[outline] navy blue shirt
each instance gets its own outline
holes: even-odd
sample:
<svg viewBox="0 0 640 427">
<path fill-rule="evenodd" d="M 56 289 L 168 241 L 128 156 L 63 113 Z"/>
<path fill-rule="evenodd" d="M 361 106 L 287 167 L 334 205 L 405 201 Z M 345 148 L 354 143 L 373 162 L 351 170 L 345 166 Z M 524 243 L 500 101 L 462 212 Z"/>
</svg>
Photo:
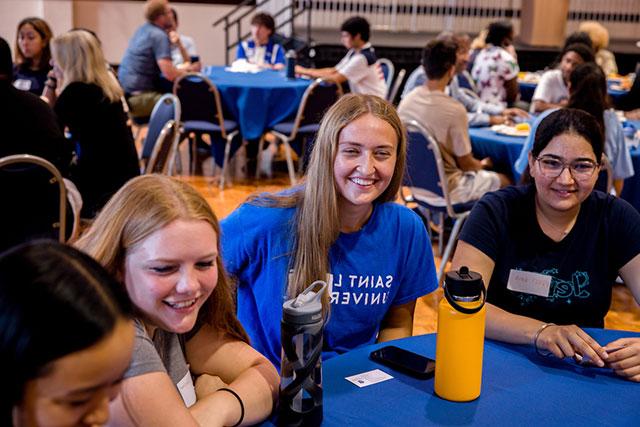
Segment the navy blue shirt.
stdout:
<svg viewBox="0 0 640 427">
<path fill-rule="evenodd" d="M 42 95 L 47 78 L 47 74 L 52 68 L 48 66 L 42 69 L 37 70 L 33 70 L 27 67 L 15 66 L 13 72 L 13 83 L 16 88 L 30 92 L 38 96 Z"/>
<path fill-rule="evenodd" d="M 576 324 L 583 327 L 604 327 L 604 318 L 611 304 L 611 289 L 620 269 L 640 253 L 640 214 L 626 201 L 594 190 L 581 205 L 575 225 L 563 240 L 556 242 L 545 235 L 538 223 L 535 212 L 535 186 L 508 187 L 485 195 L 474 207 L 460 234 L 460 239 L 481 251 L 496 263 L 488 288 L 487 301 L 511 313 L 559 324 Z M 545 297 L 514 291 L 507 289 L 509 274 L 512 269 L 552 276 L 549 296 Z"/>
</svg>

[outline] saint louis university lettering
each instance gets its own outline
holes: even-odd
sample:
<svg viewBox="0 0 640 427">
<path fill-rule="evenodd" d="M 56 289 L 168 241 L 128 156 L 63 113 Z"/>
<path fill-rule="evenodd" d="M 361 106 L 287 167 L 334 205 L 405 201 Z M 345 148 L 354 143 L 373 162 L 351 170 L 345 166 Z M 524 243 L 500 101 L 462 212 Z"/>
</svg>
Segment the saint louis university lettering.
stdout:
<svg viewBox="0 0 640 427">
<path fill-rule="evenodd" d="M 390 300 L 390 290 L 392 286 L 393 279 L 393 275 L 367 275 L 363 276 L 357 275 L 346 275 L 339 274 L 331 276 L 332 289 L 330 294 L 331 298 L 331 304 L 346 305 L 386 305 Z"/>
</svg>

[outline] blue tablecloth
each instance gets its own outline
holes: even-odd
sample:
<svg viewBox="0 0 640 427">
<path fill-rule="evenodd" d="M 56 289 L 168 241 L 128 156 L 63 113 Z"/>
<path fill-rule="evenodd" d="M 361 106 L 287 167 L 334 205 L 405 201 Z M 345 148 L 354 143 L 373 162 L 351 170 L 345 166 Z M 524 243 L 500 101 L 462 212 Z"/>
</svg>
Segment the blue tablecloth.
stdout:
<svg viewBox="0 0 640 427">
<path fill-rule="evenodd" d="M 287 79 L 282 71 L 265 70 L 255 74 L 247 73 L 234 73 L 225 71 L 225 67 L 219 66 L 211 66 L 204 69 L 204 74 L 212 80 L 218 88 L 225 108 L 239 124 L 243 138 L 249 140 L 260 138 L 263 132 L 272 126 L 295 114 L 305 90 L 310 84 L 312 80 L 304 79 Z"/>
<path fill-rule="evenodd" d="M 631 150 L 631 158 L 635 173 L 635 175 L 625 180 L 621 197 L 630 203 L 640 212 L 640 147 Z M 636 120 L 634 121 L 629 121 L 636 130 L 640 130 L 640 120 Z"/>
<path fill-rule="evenodd" d="M 434 394 L 433 379 L 419 380 L 371 361 L 368 357 L 369 353 L 385 344 L 379 344 L 358 349 L 324 362 L 323 366 L 324 412 L 323 426 L 368 426 L 485 425 L 490 426 L 557 425 L 561 426 L 582 425 L 638 426 L 638 403 L 640 399 L 640 384 L 621 379 L 606 368 L 582 367 L 572 361 L 539 357 L 530 346 L 517 346 L 486 340 L 484 350 L 482 395 L 473 402 L 456 403 L 443 400 Z M 434 358 L 436 337 L 434 333 L 395 341 L 394 345 Z M 360 389 L 343 378 L 373 369 L 380 369 L 392 375 L 394 379 Z M 620 337 L 640 335 L 632 332 L 594 329 L 586 331 L 603 345 Z"/>
<path fill-rule="evenodd" d="M 537 83 L 527 82 L 519 82 L 518 83 L 520 95 L 522 101 L 531 102 Z M 615 107 L 616 106 L 619 98 L 628 92 L 624 90 L 620 90 L 612 89 L 611 86 L 613 84 L 619 83 L 619 81 L 607 81 L 608 89 L 608 93 L 610 96 Z"/>
<path fill-rule="evenodd" d="M 514 165 L 519 156 L 525 141 L 525 137 L 518 137 L 502 135 L 492 131 L 490 127 L 482 127 L 478 128 L 470 128 L 469 133 L 474 157 L 481 159 L 485 157 L 490 157 L 493 161 L 495 170 L 505 174 L 513 179 L 517 182 L 520 176 L 514 169 Z"/>
</svg>

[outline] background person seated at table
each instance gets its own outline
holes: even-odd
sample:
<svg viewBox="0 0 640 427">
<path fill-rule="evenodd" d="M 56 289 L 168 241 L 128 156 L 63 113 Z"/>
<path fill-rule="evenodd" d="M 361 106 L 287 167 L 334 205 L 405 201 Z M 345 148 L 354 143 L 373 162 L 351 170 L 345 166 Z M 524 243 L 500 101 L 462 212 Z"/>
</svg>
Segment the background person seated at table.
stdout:
<svg viewBox="0 0 640 427">
<path fill-rule="evenodd" d="M 627 147 L 622 127 L 615 112 L 608 103 L 606 78 L 600 67 L 591 62 L 578 65 L 571 74 L 569 84 L 570 96 L 567 107 L 579 109 L 590 113 L 597 121 L 604 133 L 604 151 L 611 165 L 614 188 L 618 197 L 622 192 L 624 180 L 634 175 L 634 170 L 630 153 Z M 533 144 L 535 133 L 539 124 L 552 110 L 547 110 L 540 115 L 532 126 L 530 134 L 525 142 L 520 155 L 515 165 L 515 169 L 522 174 L 528 165 L 528 154 Z"/>
<path fill-rule="evenodd" d="M 18 24 L 15 47 L 15 67 L 13 75 L 14 80 L 13 84 L 17 89 L 28 91 L 36 95 L 40 96 L 45 88 L 45 83 L 47 79 L 47 75 L 51 69 L 50 60 L 50 52 L 49 43 L 53 36 L 52 32 L 46 21 L 36 17 L 29 17 L 24 19 Z"/>
<path fill-rule="evenodd" d="M 279 44 L 275 43 L 272 37 L 275 31 L 275 21 L 271 15 L 264 13 L 258 13 L 251 19 L 251 39 L 239 43 L 236 55 L 236 60 L 245 60 L 250 63 L 255 64 L 261 67 L 277 70 L 283 69 L 285 65 L 285 56 L 283 47 Z"/>
<path fill-rule="evenodd" d="M 109 202 L 77 245 L 95 258 L 122 282 L 138 312 L 136 323 L 136 342 L 132 361 L 124 376 L 121 395 L 111 405 L 115 425 L 143 424 L 157 426 L 196 425 L 219 425 L 254 424 L 267 417 L 271 412 L 278 389 L 278 374 L 267 360 L 250 347 L 246 334 L 235 316 L 230 285 L 220 257 L 219 224 L 208 203 L 189 184 L 161 175 L 145 175 L 129 182 Z M 191 378 L 197 378 L 194 386 Z"/>
<path fill-rule="evenodd" d="M 351 93 L 375 95 L 385 99 L 387 88 L 382 71 L 373 48 L 369 42 L 370 34 L 370 25 L 365 18 L 357 16 L 348 19 L 341 25 L 341 41 L 344 47 L 350 49 L 345 56 L 335 67 L 312 69 L 296 66 L 296 73 L 315 78 L 326 78 L 341 83 L 348 81 Z"/>
<path fill-rule="evenodd" d="M 465 89 L 473 91 L 475 83 L 467 70 L 469 59 L 469 36 L 463 33 L 453 33 L 446 31 L 437 36 L 437 40 L 446 40 L 455 43 L 457 47 L 456 58 L 456 73 L 447 87 L 446 91 L 454 99 L 458 101 L 467 109 L 468 127 L 479 127 L 505 123 L 517 117 L 528 118 L 528 113 L 518 108 L 506 108 L 503 103 L 493 103 L 481 101 L 478 96 L 468 93 Z M 417 70 L 411 73 L 406 83 L 402 96 L 403 98 L 414 89 L 424 84 L 427 79 L 424 67 L 419 66 Z"/>
<path fill-rule="evenodd" d="M 113 194 L 129 179 L 140 174 L 137 153 L 121 100 L 122 90 L 105 66 L 106 61 L 96 38 L 86 31 L 79 30 L 65 33 L 52 40 L 52 61 L 57 81 L 59 94 L 53 106 L 61 127 L 68 129 L 71 139 L 76 145 L 77 163 L 71 168 L 70 177 L 77 186 L 83 198 L 82 216 L 91 219 Z"/>
<path fill-rule="evenodd" d="M 192 71 L 201 71 L 201 65 L 193 38 L 177 32 L 178 24 L 178 15 L 175 8 L 171 8 L 171 25 L 168 31 L 169 37 L 171 44 L 171 54 L 173 65 L 178 68 L 188 68 Z M 193 62 L 192 59 L 199 59 Z"/>
<path fill-rule="evenodd" d="M 569 96 L 568 82 L 572 71 L 578 65 L 587 62 L 594 62 L 594 57 L 593 52 L 589 46 L 578 43 L 567 45 L 562 53 L 560 63 L 556 69 L 546 71 L 541 77 L 535 89 L 532 99 L 530 110 L 532 112 L 541 112 L 548 109 L 566 106 Z"/>
<path fill-rule="evenodd" d="M 472 76 L 478 85 L 479 95 L 482 101 L 493 103 L 502 103 L 506 105 L 512 105 L 516 101 L 519 94 L 517 79 L 519 69 L 513 44 L 514 32 L 512 23 L 508 21 L 500 21 L 489 24 L 488 31 L 485 41 L 486 47 L 480 51 L 473 62 Z"/>
<path fill-rule="evenodd" d="M 50 241 L 36 241 L 14 248 L 0 257 L 0 359 L 5 367 L 3 374 L 5 385 L 0 391 L 0 423 L 4 426 L 45 426 L 104 425 L 109 419 L 108 402 L 118 394 L 120 381 L 132 355 L 134 330 L 131 320 L 132 309 L 126 294 L 98 263 L 73 248 Z"/>
<path fill-rule="evenodd" d="M 431 247 L 424 225 L 415 213 L 394 202 L 403 176 L 406 154 L 405 132 L 393 106 L 380 98 L 368 95 L 347 94 L 324 114 L 311 156 L 305 183 L 283 193 L 258 195 L 251 198 L 222 222 L 223 255 L 228 269 L 238 282 L 238 317 L 247 330 L 254 346 L 279 367 L 281 354 L 280 325 L 283 299 L 295 297 L 316 280 L 327 280 L 331 274 L 332 288 L 323 301 L 325 312 L 331 312 L 324 334 L 324 359 L 363 345 L 411 336 L 416 299 L 434 290 L 437 286 Z"/>
<path fill-rule="evenodd" d="M 444 90 L 455 74 L 457 46 L 452 41 L 432 40 L 423 50 L 422 65 L 425 69 L 428 79 L 424 85 L 415 89 L 401 101 L 398 110 L 400 116 L 404 121 L 415 120 L 428 130 L 438 143 L 443 157 L 449 189 L 453 203 L 460 203 L 480 198 L 486 191 L 493 191 L 510 183 L 506 176 L 491 171 L 483 170 L 493 166 L 490 157 L 480 160 L 474 159 L 469 137 L 466 111 L 463 105 L 445 94 Z"/>
<path fill-rule="evenodd" d="M 618 70 L 614 54 L 610 51 L 606 49 L 609 43 L 609 31 L 602 25 L 595 21 L 584 21 L 579 26 L 578 31 L 584 32 L 588 34 L 592 42 L 592 48 L 595 53 L 595 61 L 603 70 L 606 76 L 610 74 L 617 74 Z"/>
<path fill-rule="evenodd" d="M 11 84 L 13 67 L 10 47 L 4 39 L 0 38 L 0 126 L 3 130 L 3 136 L 0 145 L 0 157 L 17 154 L 30 154 L 42 157 L 54 164 L 63 176 L 67 176 L 73 148 L 71 144 L 66 141 L 52 110 L 44 101 L 34 94 L 17 89 Z"/>
<path fill-rule="evenodd" d="M 118 70 L 119 80 L 125 92 L 130 110 L 130 114 L 134 117 L 149 117 L 156 102 L 164 92 L 171 92 L 170 82 L 187 71 L 195 70 L 197 66 L 191 65 L 181 69 L 174 66 L 171 57 L 171 45 L 167 31 L 172 27 L 172 18 L 169 4 L 167 0 L 147 0 L 145 7 L 145 17 L 147 22 L 138 28 L 130 40 Z"/>
<path fill-rule="evenodd" d="M 474 207 L 462 230 L 452 265 L 452 270 L 464 265 L 481 274 L 488 289 L 486 334 L 488 338 L 518 344 L 534 345 L 540 354 L 551 353 L 559 358 L 572 357 L 579 354 L 601 367 L 605 364 L 621 376 L 640 382 L 640 338 L 629 338 L 617 340 L 602 347 L 584 332 L 581 327 L 602 327 L 611 302 L 612 285 L 619 274 L 636 298 L 640 302 L 640 214 L 624 200 L 593 190 L 598 174 L 603 147 L 602 132 L 596 120 L 586 112 L 574 109 L 561 109 L 550 114 L 540 123 L 529 159 L 529 170 L 534 183 L 527 186 L 514 186 L 486 195 Z"/>
</svg>

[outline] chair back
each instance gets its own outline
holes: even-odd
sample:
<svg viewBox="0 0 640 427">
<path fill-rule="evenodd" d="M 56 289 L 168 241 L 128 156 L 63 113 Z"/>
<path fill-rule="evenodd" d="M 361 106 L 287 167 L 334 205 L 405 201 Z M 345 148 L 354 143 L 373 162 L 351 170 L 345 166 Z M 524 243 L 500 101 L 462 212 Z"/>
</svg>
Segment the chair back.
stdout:
<svg viewBox="0 0 640 427">
<path fill-rule="evenodd" d="M 291 134 L 289 139 L 294 139 L 300 127 L 312 124 L 319 124 L 324 114 L 343 94 L 342 86 L 331 80 L 327 80 L 318 78 L 306 89 L 298 109 Z"/>
<path fill-rule="evenodd" d="M 476 99 L 480 99 L 479 95 L 471 89 L 464 87 L 459 87 L 459 90 L 464 93 L 468 95 L 470 97 Z"/>
<path fill-rule="evenodd" d="M 157 101 L 152 111 L 149 122 L 147 134 L 143 147 L 142 154 L 142 159 L 147 159 L 150 157 L 159 136 L 166 123 L 172 120 L 177 123 L 179 123 L 181 119 L 181 105 L 178 97 L 172 94 L 165 94 Z"/>
<path fill-rule="evenodd" d="M 388 94 L 387 99 L 389 102 L 393 103 L 402 84 L 406 73 L 406 69 L 401 69 L 395 79 L 392 86 L 391 87 Z"/>
<path fill-rule="evenodd" d="M 434 206 L 445 207 L 449 216 L 454 218 L 455 214 L 450 200 L 443 159 L 437 142 L 423 126 L 412 120 L 404 123 L 408 133 L 407 146 L 407 160 L 403 184 L 406 186 L 420 189 L 429 193 Z"/>
<path fill-rule="evenodd" d="M 190 72 L 181 76 L 175 80 L 173 88 L 173 93 L 179 98 L 182 109 L 182 122 L 193 121 L 204 121 L 219 126 L 222 138 L 227 138 L 222 107 L 220 94 L 214 83 L 207 77 L 201 73 Z"/>
<path fill-rule="evenodd" d="M 0 251 L 34 238 L 56 238 L 61 242 L 65 242 L 67 235 L 67 198 L 66 189 L 62 176 L 56 167 L 48 161 L 40 157 L 26 154 L 6 156 L 0 159 L 0 198 L 2 202 L 2 208 L 0 212 L 0 222 L 2 229 L 0 233 Z"/>
<path fill-rule="evenodd" d="M 178 123 L 170 119 L 165 125 L 160 133 L 145 169 L 145 174 L 156 173 L 168 175 L 173 174 L 178 147 L 180 140 L 180 131 Z"/>
<path fill-rule="evenodd" d="M 378 61 L 382 70 L 387 88 L 391 87 L 395 72 L 395 68 L 393 62 L 386 58 L 379 58 Z"/>
</svg>

